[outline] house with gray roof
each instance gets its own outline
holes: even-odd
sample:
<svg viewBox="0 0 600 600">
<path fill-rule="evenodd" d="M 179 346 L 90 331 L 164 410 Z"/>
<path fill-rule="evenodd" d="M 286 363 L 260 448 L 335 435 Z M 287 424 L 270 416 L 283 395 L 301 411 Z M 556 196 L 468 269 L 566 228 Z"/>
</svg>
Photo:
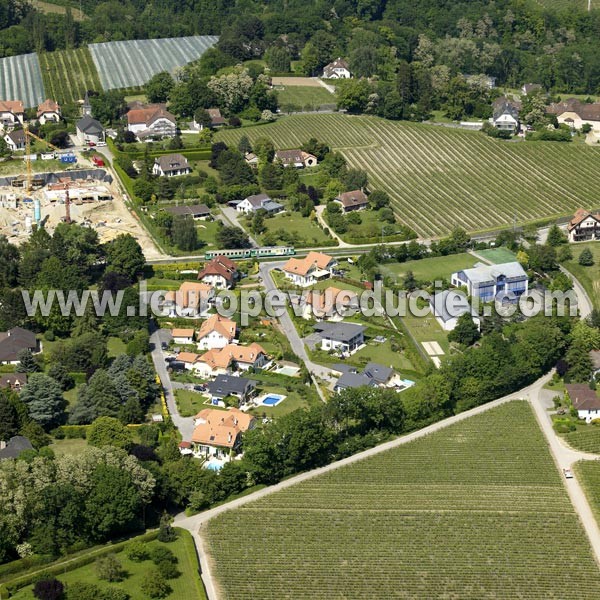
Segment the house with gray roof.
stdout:
<svg viewBox="0 0 600 600">
<path fill-rule="evenodd" d="M 33 449 L 31 442 L 25 437 L 19 435 L 11 437 L 9 441 L 0 440 L 0 460 L 11 459 L 17 459 L 24 451 Z"/>
<path fill-rule="evenodd" d="M 517 103 L 505 98 L 501 98 L 493 107 L 493 115 L 492 120 L 493 124 L 497 129 L 513 133 L 519 130 L 520 125 L 519 118 L 519 111 L 520 107 Z"/>
<path fill-rule="evenodd" d="M 86 114 L 77 122 L 76 126 L 77 136 L 80 143 L 84 145 L 90 142 L 96 143 L 105 141 L 105 131 L 101 123 L 93 118 L 89 114 Z"/>
<path fill-rule="evenodd" d="M 600 397 L 596 390 L 591 389 L 588 384 L 566 384 L 565 388 L 571 402 L 578 414 L 579 418 L 584 420 L 588 423 L 600 418 Z"/>
<path fill-rule="evenodd" d="M 204 204 L 197 204 L 193 205 L 171 206 L 165 208 L 165 211 L 175 216 L 184 216 L 193 218 L 195 220 L 205 220 L 211 217 L 210 209 Z"/>
<path fill-rule="evenodd" d="M 454 330 L 458 322 L 459 317 L 466 313 L 470 313 L 476 325 L 480 328 L 480 319 L 476 311 L 470 305 L 465 295 L 455 290 L 443 290 L 432 295 L 429 301 L 432 313 L 444 331 L 450 331 Z"/>
<path fill-rule="evenodd" d="M 336 351 L 343 355 L 349 355 L 355 352 L 364 345 L 364 334 L 366 330 L 365 326 L 346 322 L 341 322 L 325 322 L 317 323 L 314 327 L 321 340 L 321 349 L 325 351 Z"/>
<path fill-rule="evenodd" d="M 402 381 L 399 375 L 393 368 L 377 363 L 371 362 L 366 365 L 362 372 L 359 372 L 357 368 L 349 365 L 339 364 L 333 366 L 334 370 L 342 374 L 334 385 L 334 391 L 338 391 L 365 386 L 370 387 L 407 388 L 406 381 Z"/>
<path fill-rule="evenodd" d="M 175 153 L 156 157 L 153 169 L 153 175 L 171 177 L 191 174 L 191 168 L 186 157 L 179 153 Z"/>
<path fill-rule="evenodd" d="M 285 167 L 303 168 L 316 166 L 318 162 L 317 157 L 311 154 L 298 149 L 291 150 L 276 150 L 274 157 L 274 162 L 279 162 Z"/>
<path fill-rule="evenodd" d="M 229 375 L 218 375 L 215 379 L 207 384 L 209 394 L 213 402 L 217 402 L 228 396 L 232 396 L 236 397 L 240 400 L 240 404 L 244 403 L 252 396 L 255 391 L 257 382 L 253 380 L 242 377 L 237 377 Z"/>
<path fill-rule="evenodd" d="M 26 139 L 25 134 L 23 129 L 14 129 L 5 135 L 4 139 L 9 149 L 13 152 L 25 149 L 26 145 Z"/>
<path fill-rule="evenodd" d="M 528 276 L 521 264 L 515 261 L 501 264 L 487 265 L 479 263 L 472 268 L 466 269 L 453 273 L 451 277 L 451 284 L 456 287 L 465 287 L 468 296 L 475 297 L 484 302 L 491 302 L 497 300 L 516 302 L 520 296 L 528 292 Z"/>
<path fill-rule="evenodd" d="M 274 201 L 265 193 L 259 193 L 261 194 L 252 195 L 239 202 L 236 206 L 236 212 L 247 214 L 252 214 L 262 209 L 263 210 L 270 214 L 275 214 L 284 210 L 284 206 Z"/>
<path fill-rule="evenodd" d="M 40 350 L 39 342 L 34 333 L 20 327 L 16 327 L 5 332 L 0 332 L 0 364 L 17 364 L 19 361 L 18 356 L 21 351 L 29 349 L 33 354 Z"/>
</svg>

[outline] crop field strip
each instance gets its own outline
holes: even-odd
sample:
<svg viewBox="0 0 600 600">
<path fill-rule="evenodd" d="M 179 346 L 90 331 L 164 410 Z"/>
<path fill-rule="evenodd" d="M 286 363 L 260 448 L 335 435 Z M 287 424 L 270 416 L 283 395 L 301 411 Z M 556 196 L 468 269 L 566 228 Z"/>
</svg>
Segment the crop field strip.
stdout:
<svg viewBox="0 0 600 600">
<path fill-rule="evenodd" d="M 293 148 L 315 136 L 341 152 L 352 166 L 369 172 L 370 188 L 384 189 L 391 195 L 394 208 L 401 220 L 423 236 L 443 235 L 458 224 L 471 231 L 501 227 L 516 221 L 523 222 L 570 213 L 579 207 L 594 204 L 594 189 L 600 181 L 600 150 L 577 145 L 550 143 L 509 143 L 488 138 L 481 133 L 427 125 L 387 121 L 373 117 L 354 117 L 339 114 L 297 115 L 284 118 L 273 124 L 239 130 L 228 130 L 217 133 L 217 139 L 235 144 L 244 133 L 252 141 L 265 136 L 272 139 L 277 148 Z"/>
<path fill-rule="evenodd" d="M 224 599 L 389 599 L 532 599 L 591 600 L 600 597 L 600 571 L 529 404 L 516 400 L 403 446 L 325 474 L 219 516 L 208 523 L 205 536 L 217 580 Z"/>
<path fill-rule="evenodd" d="M 0 100 L 22 100 L 26 108 L 35 107 L 44 100 L 45 94 L 40 65 L 37 54 L 26 54 L 0 59 Z"/>
<path fill-rule="evenodd" d="M 564 438 L 570 446 L 577 450 L 600 455 L 600 428 L 596 425 L 588 425 L 585 429 L 581 429 L 577 431 L 565 434 Z"/>
<path fill-rule="evenodd" d="M 200 58 L 204 52 L 218 41 L 218 36 L 189 36 L 188 37 L 111 42 L 93 44 L 89 46 L 93 59 L 99 74 L 102 85 L 105 90 L 120 88 L 128 88 L 143 85 L 156 73 L 164 71 L 172 72 L 177 68 Z"/>
<path fill-rule="evenodd" d="M 58 51 L 40 54 L 40 61 L 46 92 L 49 97 L 56 100 L 60 103 L 73 103 L 84 98 L 86 90 L 102 90 L 102 88 L 97 71 L 88 48 L 80 48 L 72 50 Z"/>
</svg>

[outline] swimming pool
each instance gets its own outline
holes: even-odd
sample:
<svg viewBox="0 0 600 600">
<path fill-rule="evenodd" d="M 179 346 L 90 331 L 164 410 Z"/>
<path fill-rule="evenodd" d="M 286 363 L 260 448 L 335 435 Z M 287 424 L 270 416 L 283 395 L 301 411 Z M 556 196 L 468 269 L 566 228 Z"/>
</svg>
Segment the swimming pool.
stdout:
<svg viewBox="0 0 600 600">
<path fill-rule="evenodd" d="M 273 407 L 278 404 L 286 398 L 286 396 L 277 394 L 267 394 L 262 400 L 262 404 L 266 406 Z"/>
</svg>

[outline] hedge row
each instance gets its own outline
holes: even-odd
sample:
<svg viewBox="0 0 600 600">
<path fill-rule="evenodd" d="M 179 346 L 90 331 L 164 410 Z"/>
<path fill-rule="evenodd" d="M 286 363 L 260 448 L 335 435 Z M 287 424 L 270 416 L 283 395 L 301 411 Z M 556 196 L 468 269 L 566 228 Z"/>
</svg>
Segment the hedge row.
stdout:
<svg viewBox="0 0 600 600">
<path fill-rule="evenodd" d="M 86 439 L 88 430 L 90 426 L 88 425 L 64 425 L 59 427 L 53 432 L 54 436 L 58 439 Z"/>
<path fill-rule="evenodd" d="M 153 530 L 142 535 L 113 544 L 109 543 L 96 550 L 89 551 L 82 555 L 77 557 L 64 559 L 53 564 L 42 570 L 37 570 L 25 574 L 14 579 L 10 580 L 0 587 L 0 594 L 3 594 L 3 589 L 13 594 L 20 589 L 32 584 L 41 578 L 48 577 L 55 577 L 67 571 L 73 570 L 92 563 L 97 559 L 108 554 L 121 552 L 129 542 L 134 541 L 150 542 L 157 538 L 158 530 Z"/>
</svg>

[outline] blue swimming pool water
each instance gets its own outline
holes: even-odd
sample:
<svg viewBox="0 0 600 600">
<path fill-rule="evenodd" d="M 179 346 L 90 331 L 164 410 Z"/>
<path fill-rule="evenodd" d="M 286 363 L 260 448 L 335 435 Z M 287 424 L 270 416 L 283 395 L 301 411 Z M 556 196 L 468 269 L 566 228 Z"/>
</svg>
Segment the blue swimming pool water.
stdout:
<svg viewBox="0 0 600 600">
<path fill-rule="evenodd" d="M 270 406 L 274 406 L 280 402 L 283 398 L 282 396 L 276 395 L 268 395 L 263 399 L 262 404 L 265 405 Z"/>
</svg>

